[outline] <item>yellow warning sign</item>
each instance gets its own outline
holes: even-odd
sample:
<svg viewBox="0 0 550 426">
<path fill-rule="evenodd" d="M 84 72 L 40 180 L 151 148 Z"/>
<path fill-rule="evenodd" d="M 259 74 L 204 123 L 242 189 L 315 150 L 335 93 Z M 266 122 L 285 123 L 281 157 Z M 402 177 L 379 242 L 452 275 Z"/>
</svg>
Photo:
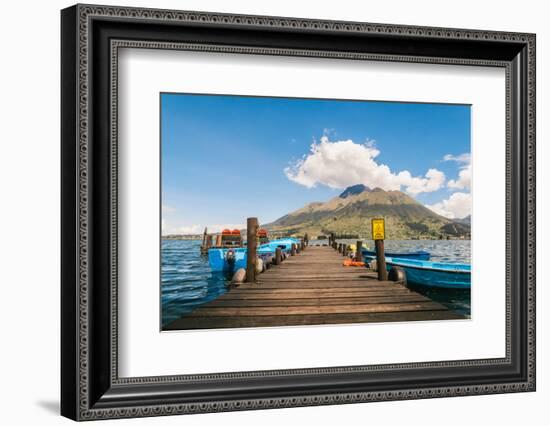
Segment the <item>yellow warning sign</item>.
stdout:
<svg viewBox="0 0 550 426">
<path fill-rule="evenodd" d="M 376 218 L 378 219 L 372 219 L 371 223 L 372 227 L 372 239 L 375 240 L 384 240 L 385 238 L 385 224 L 384 219 L 380 218 Z"/>
</svg>

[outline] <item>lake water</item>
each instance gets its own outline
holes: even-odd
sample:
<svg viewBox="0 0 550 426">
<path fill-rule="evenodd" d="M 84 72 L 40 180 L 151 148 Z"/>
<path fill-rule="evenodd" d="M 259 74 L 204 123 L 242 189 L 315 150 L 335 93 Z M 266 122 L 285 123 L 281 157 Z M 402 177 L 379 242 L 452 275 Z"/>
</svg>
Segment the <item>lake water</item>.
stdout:
<svg viewBox="0 0 550 426">
<path fill-rule="evenodd" d="M 200 255 L 200 240 L 162 240 L 161 251 L 161 288 L 162 320 L 163 326 L 202 305 L 215 299 L 226 292 L 226 280 L 232 277 L 226 277 L 220 273 L 212 273 L 209 267 L 207 257 Z M 384 243 L 386 251 L 409 251 L 424 250 L 431 253 L 431 260 L 445 262 L 470 263 L 470 241 L 456 240 L 415 240 L 393 241 L 388 240 Z M 434 289 L 416 285 L 413 289 L 435 300 L 464 315 L 470 315 L 470 290 L 460 290 Z M 354 244 L 355 240 L 341 240 L 346 243 Z M 323 241 L 311 241 L 310 244 L 323 243 Z M 371 249 L 372 245 L 367 244 L 367 248 Z"/>
</svg>

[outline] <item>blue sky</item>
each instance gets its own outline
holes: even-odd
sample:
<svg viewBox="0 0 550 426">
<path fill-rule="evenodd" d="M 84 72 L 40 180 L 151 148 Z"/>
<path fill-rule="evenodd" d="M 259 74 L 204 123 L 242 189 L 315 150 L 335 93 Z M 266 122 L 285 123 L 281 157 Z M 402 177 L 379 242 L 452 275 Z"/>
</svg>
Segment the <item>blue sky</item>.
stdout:
<svg viewBox="0 0 550 426">
<path fill-rule="evenodd" d="M 173 94 L 162 93 L 161 98 L 161 136 L 163 233 L 182 233 L 198 231 L 206 225 L 214 229 L 223 226 L 244 224 L 247 216 L 258 216 L 261 223 L 269 222 L 312 201 L 325 201 L 339 194 L 347 184 L 363 183 L 368 186 L 402 190 L 439 213 L 449 217 L 460 217 L 469 212 L 470 196 L 470 105 L 456 105 L 255 97 Z"/>
</svg>

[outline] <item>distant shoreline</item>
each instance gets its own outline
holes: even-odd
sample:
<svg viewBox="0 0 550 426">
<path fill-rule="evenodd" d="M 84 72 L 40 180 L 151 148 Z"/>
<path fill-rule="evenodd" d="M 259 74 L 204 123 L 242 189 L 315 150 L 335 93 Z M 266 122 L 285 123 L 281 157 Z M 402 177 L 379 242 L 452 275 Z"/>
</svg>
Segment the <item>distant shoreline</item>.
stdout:
<svg viewBox="0 0 550 426">
<path fill-rule="evenodd" d="M 166 240 L 202 240 L 202 234 L 197 234 L 199 235 L 163 235 L 162 234 L 161 239 Z"/>
<path fill-rule="evenodd" d="M 447 239 L 431 238 L 402 238 L 398 239 L 386 239 L 386 241 L 471 241 L 471 238 L 451 238 Z M 202 240 L 203 237 L 201 233 L 198 235 L 173 235 L 161 236 L 161 240 Z M 370 238 L 361 238 L 341 238 L 336 240 L 359 240 L 363 241 L 370 240 Z M 324 241 L 324 239 L 312 238 L 311 237 L 310 241 Z"/>
</svg>

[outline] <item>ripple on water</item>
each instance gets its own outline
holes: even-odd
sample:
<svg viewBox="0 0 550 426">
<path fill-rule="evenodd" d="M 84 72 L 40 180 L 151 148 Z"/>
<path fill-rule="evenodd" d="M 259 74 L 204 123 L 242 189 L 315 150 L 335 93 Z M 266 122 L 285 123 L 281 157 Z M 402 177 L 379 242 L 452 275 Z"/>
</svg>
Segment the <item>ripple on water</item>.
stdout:
<svg viewBox="0 0 550 426">
<path fill-rule="evenodd" d="M 200 241 L 194 240 L 190 241 L 180 240 L 162 240 L 161 279 L 162 325 L 164 325 L 195 309 L 201 305 L 215 299 L 226 292 L 225 277 L 221 274 L 212 273 L 208 264 L 208 259 L 200 254 Z"/>
</svg>

